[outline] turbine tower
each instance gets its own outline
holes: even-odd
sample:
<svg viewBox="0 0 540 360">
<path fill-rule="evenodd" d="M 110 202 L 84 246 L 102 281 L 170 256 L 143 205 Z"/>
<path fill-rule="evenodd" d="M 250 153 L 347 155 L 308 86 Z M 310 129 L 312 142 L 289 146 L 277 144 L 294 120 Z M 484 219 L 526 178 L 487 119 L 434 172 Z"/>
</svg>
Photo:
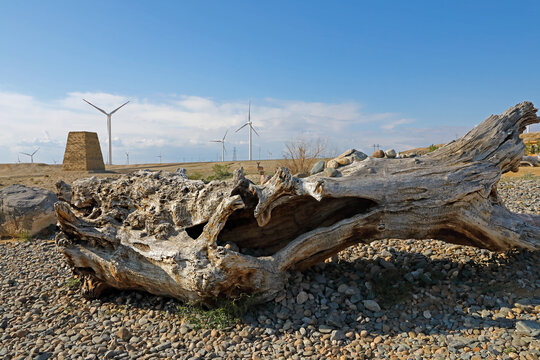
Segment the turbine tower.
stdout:
<svg viewBox="0 0 540 360">
<path fill-rule="evenodd" d="M 252 131 L 255 132 L 255 133 L 258 137 L 259 135 L 254 128 L 251 121 L 250 117 L 250 113 L 251 101 L 249 103 L 248 117 L 248 121 L 235 132 L 237 132 L 246 126 L 250 125 L 249 126 L 249 160 L 252 160 Z"/>
<path fill-rule="evenodd" d="M 33 163 L 33 157 L 35 153 L 39 150 L 39 146 L 34 152 L 30 154 L 22 152 L 20 153 L 28 156 L 29 156 L 31 160 L 31 163 Z M 20 163 L 20 160 L 19 161 Z"/>
<path fill-rule="evenodd" d="M 221 140 L 213 140 L 209 142 L 214 142 L 221 143 L 222 145 L 222 162 L 224 162 L 225 150 L 225 139 L 228 132 L 228 130 L 227 130 L 224 136 Z"/>
<path fill-rule="evenodd" d="M 111 130 L 111 116 L 117 111 L 129 102 L 129 101 L 123 104 L 114 110 L 112 112 L 108 113 L 84 99 L 82 100 L 84 101 L 90 105 L 106 115 L 107 117 L 108 140 L 108 165 L 112 165 L 112 149 Z"/>
</svg>

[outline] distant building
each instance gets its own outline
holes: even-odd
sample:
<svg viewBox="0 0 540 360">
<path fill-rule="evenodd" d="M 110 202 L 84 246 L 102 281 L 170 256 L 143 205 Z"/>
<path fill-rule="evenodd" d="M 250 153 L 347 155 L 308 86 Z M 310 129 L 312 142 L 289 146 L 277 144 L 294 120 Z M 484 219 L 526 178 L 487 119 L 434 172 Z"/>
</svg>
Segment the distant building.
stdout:
<svg viewBox="0 0 540 360">
<path fill-rule="evenodd" d="M 101 171 L 105 170 L 102 154 L 97 134 L 96 132 L 77 131 L 79 132 L 69 132 L 64 156 L 62 169 L 68 171 Z"/>
</svg>

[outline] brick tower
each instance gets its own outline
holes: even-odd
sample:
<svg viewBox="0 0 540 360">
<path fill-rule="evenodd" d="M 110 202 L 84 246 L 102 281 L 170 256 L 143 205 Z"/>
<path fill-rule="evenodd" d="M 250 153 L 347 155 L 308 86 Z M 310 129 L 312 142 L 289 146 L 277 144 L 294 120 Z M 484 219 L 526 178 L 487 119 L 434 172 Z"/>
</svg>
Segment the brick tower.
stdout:
<svg viewBox="0 0 540 360">
<path fill-rule="evenodd" d="M 69 171 L 77 170 L 81 171 L 96 170 L 105 170 L 102 154 L 98 138 L 97 133 L 93 132 L 80 131 L 78 132 L 69 132 L 64 156 L 62 169 Z"/>
</svg>

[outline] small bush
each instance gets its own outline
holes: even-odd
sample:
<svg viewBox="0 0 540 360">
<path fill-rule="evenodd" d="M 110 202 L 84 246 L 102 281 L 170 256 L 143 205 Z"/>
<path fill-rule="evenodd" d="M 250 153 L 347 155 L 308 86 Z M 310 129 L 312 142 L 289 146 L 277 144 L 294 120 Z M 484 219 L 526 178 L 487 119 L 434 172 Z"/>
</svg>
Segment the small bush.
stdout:
<svg viewBox="0 0 540 360">
<path fill-rule="evenodd" d="M 527 154 L 534 155 L 538 153 L 539 153 L 539 146 L 536 144 L 529 143 L 525 143 L 525 153 Z"/>
<path fill-rule="evenodd" d="M 187 322 L 195 329 L 205 329 L 210 328 L 223 329 L 233 326 L 238 323 L 254 304 L 254 299 L 252 296 L 244 295 L 236 299 L 217 299 L 214 306 L 209 307 L 204 305 L 185 304 L 178 306 L 177 311 L 178 315 Z"/>
<path fill-rule="evenodd" d="M 31 239 L 31 237 L 28 232 L 28 231 L 23 229 L 19 231 L 18 236 L 17 236 L 19 241 L 27 241 Z"/>
<path fill-rule="evenodd" d="M 204 178 L 202 174 L 198 172 L 195 172 L 191 174 L 188 174 L 188 178 L 192 180 L 203 180 Z"/>
<path fill-rule="evenodd" d="M 432 152 L 438 149 L 439 147 L 439 146 L 432 144 L 431 144 L 428 149 L 428 152 Z"/>
<path fill-rule="evenodd" d="M 315 163 L 323 154 L 327 148 L 327 143 L 321 139 L 313 140 L 298 138 L 289 141 L 285 143 L 284 159 L 279 164 L 279 166 L 288 168 L 292 174 L 301 173 L 309 173 Z"/>
<path fill-rule="evenodd" d="M 74 290 L 72 291 L 78 290 L 81 286 L 82 285 L 80 279 L 78 278 L 72 277 L 65 281 L 64 286 L 70 290 Z"/>
<path fill-rule="evenodd" d="M 207 177 L 206 181 L 219 180 L 223 180 L 232 177 L 233 174 L 230 171 L 230 167 L 229 165 L 225 165 L 215 164 L 212 169 L 214 174 L 208 177 Z"/>
</svg>

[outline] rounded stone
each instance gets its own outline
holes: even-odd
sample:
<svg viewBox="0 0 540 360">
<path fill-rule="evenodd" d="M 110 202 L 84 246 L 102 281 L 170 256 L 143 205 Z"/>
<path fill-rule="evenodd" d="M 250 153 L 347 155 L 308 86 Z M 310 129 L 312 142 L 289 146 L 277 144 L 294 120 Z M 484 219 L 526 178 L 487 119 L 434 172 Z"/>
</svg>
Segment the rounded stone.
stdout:
<svg viewBox="0 0 540 360">
<path fill-rule="evenodd" d="M 348 165 L 352 163 L 352 159 L 349 157 L 341 157 L 343 158 L 338 158 L 334 160 L 341 166 L 343 166 Z"/>
<path fill-rule="evenodd" d="M 363 304 L 365 308 L 369 310 L 374 312 L 378 312 L 382 310 L 381 309 L 378 303 L 374 300 L 363 300 Z"/>
<path fill-rule="evenodd" d="M 355 162 L 362 161 L 369 157 L 365 153 L 358 151 L 357 151 L 350 155 L 350 156 L 354 163 Z"/>
<path fill-rule="evenodd" d="M 385 156 L 385 154 L 383 150 L 378 150 L 374 152 L 371 156 L 371 157 L 376 158 L 384 158 Z"/>
<path fill-rule="evenodd" d="M 387 158 L 395 158 L 397 155 L 396 151 L 393 149 L 388 149 L 390 150 L 386 150 L 385 154 Z"/>
<path fill-rule="evenodd" d="M 340 173 L 334 168 L 329 167 L 324 170 L 325 175 L 329 177 L 335 177 Z"/>
<path fill-rule="evenodd" d="M 356 150 L 354 149 L 348 149 L 348 150 L 339 155 L 337 158 L 340 158 L 347 157 L 356 152 Z"/>
<path fill-rule="evenodd" d="M 329 169 L 327 168 L 337 169 L 339 167 L 339 163 L 334 159 L 327 161 L 327 163 L 326 168 Z"/>
<path fill-rule="evenodd" d="M 304 291 L 301 291 L 297 296 L 297 304 L 304 304 L 309 298 L 308 294 Z"/>
<path fill-rule="evenodd" d="M 311 176 L 312 175 L 319 173 L 323 171 L 325 167 L 325 161 L 323 160 L 319 160 L 321 161 L 316 162 L 312 168 L 310 172 Z"/>
</svg>

